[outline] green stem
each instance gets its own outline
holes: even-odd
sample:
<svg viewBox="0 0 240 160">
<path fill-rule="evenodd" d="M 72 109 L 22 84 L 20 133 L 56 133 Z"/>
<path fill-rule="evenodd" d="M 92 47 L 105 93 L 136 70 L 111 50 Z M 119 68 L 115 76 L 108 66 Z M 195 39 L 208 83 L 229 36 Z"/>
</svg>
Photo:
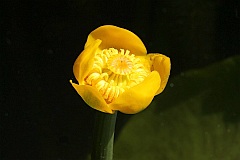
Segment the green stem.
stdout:
<svg viewBox="0 0 240 160">
<path fill-rule="evenodd" d="M 113 151 L 114 135 L 117 112 L 116 112 L 113 114 L 109 114 L 97 111 L 95 117 L 94 136 L 93 140 L 94 140 L 92 153 L 91 158 L 93 160 L 112 160 L 113 156 Z"/>
</svg>

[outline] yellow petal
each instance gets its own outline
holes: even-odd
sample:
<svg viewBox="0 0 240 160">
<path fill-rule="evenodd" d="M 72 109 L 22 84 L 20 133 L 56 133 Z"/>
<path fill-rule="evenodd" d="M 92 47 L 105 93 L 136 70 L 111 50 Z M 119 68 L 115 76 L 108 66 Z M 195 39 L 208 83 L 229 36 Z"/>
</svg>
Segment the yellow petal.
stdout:
<svg viewBox="0 0 240 160">
<path fill-rule="evenodd" d="M 89 34 L 85 47 L 88 47 L 91 43 L 97 39 L 101 39 L 102 41 L 101 45 L 100 46 L 101 49 L 105 49 L 112 48 L 129 50 L 131 52 L 130 53 L 141 56 L 142 55 L 146 55 L 147 51 L 143 43 L 139 37 L 132 32 L 128 30 L 118 27 L 110 25 L 105 25 L 96 29 Z"/>
<path fill-rule="evenodd" d="M 113 112 L 109 107 L 108 105 L 97 90 L 97 89 L 91 86 L 85 85 L 80 85 L 73 83 L 70 79 L 70 82 L 75 89 L 85 102 L 91 107 L 102 112 L 110 113 L 112 114 Z"/>
<path fill-rule="evenodd" d="M 152 61 L 152 66 L 154 71 L 155 69 L 159 74 L 161 78 L 161 83 L 160 87 L 156 93 L 156 95 L 161 93 L 164 89 L 165 88 L 168 81 L 168 80 L 170 73 L 171 65 L 170 58 L 164 55 L 160 54 L 149 54 L 146 56 L 149 56 L 151 61 Z"/>
<path fill-rule="evenodd" d="M 110 104 L 110 108 L 114 110 L 118 110 L 124 113 L 129 114 L 134 114 L 141 111 L 147 107 L 151 102 L 155 94 L 159 87 L 161 82 L 160 77 L 158 72 L 154 71 L 150 73 L 150 74 L 143 82 L 127 90 L 118 97 L 114 102 Z"/>
<path fill-rule="evenodd" d="M 95 54 L 99 49 L 99 45 L 101 44 L 101 40 L 97 39 L 98 40 L 92 41 L 92 43 L 87 47 L 86 47 L 78 57 L 75 62 L 73 68 L 73 70 L 75 77 L 78 81 L 80 85 L 83 84 L 84 84 L 84 79 L 92 68 L 94 62 L 94 58 Z"/>
</svg>

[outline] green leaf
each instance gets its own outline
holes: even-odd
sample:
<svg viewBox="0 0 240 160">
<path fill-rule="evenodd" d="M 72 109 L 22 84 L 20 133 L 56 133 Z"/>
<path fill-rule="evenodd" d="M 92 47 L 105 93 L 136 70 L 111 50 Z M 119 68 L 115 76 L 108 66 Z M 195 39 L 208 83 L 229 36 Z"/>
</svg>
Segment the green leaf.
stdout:
<svg viewBox="0 0 240 160">
<path fill-rule="evenodd" d="M 198 69 L 185 72 L 169 80 L 168 86 L 164 92 L 155 98 L 151 105 L 144 111 L 133 116 L 124 127 L 115 142 L 114 153 L 114 159 L 117 160 L 188 160 L 236 160 L 240 159 L 240 107 L 239 103 L 240 97 L 240 72 L 239 68 L 240 64 L 240 56 L 235 56 L 219 63 L 217 63 L 202 69 Z"/>
</svg>

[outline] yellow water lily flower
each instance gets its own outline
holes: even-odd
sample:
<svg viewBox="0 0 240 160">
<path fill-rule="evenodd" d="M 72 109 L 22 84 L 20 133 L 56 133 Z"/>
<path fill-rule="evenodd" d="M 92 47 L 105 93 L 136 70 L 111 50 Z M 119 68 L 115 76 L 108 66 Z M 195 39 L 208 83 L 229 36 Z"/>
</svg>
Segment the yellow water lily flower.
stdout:
<svg viewBox="0 0 240 160">
<path fill-rule="evenodd" d="M 125 29 L 110 25 L 106 25 L 98 28 L 91 32 L 88 37 L 84 49 L 75 62 L 73 68 L 74 75 L 78 82 L 78 84 L 73 83 L 70 79 L 72 85 L 78 93 L 88 105 L 97 110 L 111 114 L 117 111 L 128 114 L 133 114 L 141 111 L 147 107 L 151 102 L 154 96 L 162 92 L 166 86 L 170 73 L 170 59 L 164 55 L 155 53 L 153 54 L 147 54 L 147 51 L 143 43 L 139 37 L 130 31 Z"/>
</svg>

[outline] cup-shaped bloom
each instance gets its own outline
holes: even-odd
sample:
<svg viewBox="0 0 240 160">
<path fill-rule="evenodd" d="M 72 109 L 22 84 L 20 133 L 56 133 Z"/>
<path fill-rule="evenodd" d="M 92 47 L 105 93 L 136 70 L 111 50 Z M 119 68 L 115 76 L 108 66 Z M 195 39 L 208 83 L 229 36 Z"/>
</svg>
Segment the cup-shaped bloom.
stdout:
<svg viewBox="0 0 240 160">
<path fill-rule="evenodd" d="M 71 84 L 87 104 L 93 108 L 106 113 L 114 113 L 116 110 L 127 114 L 133 114 L 141 111 L 147 107 L 151 102 L 154 96 L 160 94 L 164 89 L 167 83 L 170 73 L 170 58 L 164 55 L 156 53 L 152 54 L 147 54 L 147 51 L 141 39 L 133 33 L 125 29 L 110 25 L 106 25 L 98 28 L 91 32 L 88 37 L 84 49 L 75 62 L 73 68 L 74 75 L 78 82 L 78 84 L 74 83 L 70 80 Z"/>
</svg>

